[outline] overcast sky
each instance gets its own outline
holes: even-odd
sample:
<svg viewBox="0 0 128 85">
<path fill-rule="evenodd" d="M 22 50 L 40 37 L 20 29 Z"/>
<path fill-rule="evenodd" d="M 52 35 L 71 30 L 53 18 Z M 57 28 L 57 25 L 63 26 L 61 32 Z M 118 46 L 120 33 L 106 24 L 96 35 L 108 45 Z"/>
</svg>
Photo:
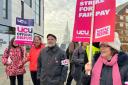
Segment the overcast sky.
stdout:
<svg viewBox="0 0 128 85">
<path fill-rule="evenodd" d="M 44 0 L 45 8 L 45 27 L 44 31 L 45 35 L 44 35 L 45 37 L 48 33 L 52 33 L 54 34 L 59 38 L 61 38 L 62 37 L 64 33 L 64 29 L 66 28 L 67 21 L 68 21 L 70 32 L 71 30 L 71 34 L 72 36 L 72 32 L 74 23 L 75 14 L 76 0 Z M 124 3 L 128 1 L 128 0 L 116 0 L 116 6 L 117 6 Z M 59 42 L 62 40 L 58 39 L 60 40 Z"/>
</svg>

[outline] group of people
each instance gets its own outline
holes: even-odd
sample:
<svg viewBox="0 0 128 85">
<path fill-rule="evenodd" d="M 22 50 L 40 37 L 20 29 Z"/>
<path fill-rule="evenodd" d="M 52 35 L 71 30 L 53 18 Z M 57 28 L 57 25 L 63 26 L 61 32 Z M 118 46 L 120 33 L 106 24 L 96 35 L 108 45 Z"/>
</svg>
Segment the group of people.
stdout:
<svg viewBox="0 0 128 85">
<path fill-rule="evenodd" d="M 24 47 L 15 43 L 15 37 L 11 40 L 7 49 L 6 48 L 2 57 L 2 62 L 6 67 L 5 72 L 6 70 L 6 73 L 10 80 L 10 85 L 16 85 L 16 78 L 18 82 L 18 85 L 23 85 L 23 76 L 25 73 L 26 72 L 25 67 L 24 65 L 29 61 L 30 61 L 30 65 L 29 66 L 32 80 L 34 85 L 40 85 L 39 79 L 37 79 L 37 60 L 41 49 L 45 47 L 43 43 L 42 45 L 42 42 L 41 37 L 37 36 L 35 36 L 33 42 L 33 44 L 31 48 L 28 57 L 26 54 Z"/>
<path fill-rule="evenodd" d="M 27 56 L 24 47 L 24 46 L 19 45 L 15 43 L 15 38 L 14 38 L 11 40 L 9 45 L 7 49 L 6 48 L 2 57 L 2 62 L 6 67 L 5 71 L 10 80 L 10 85 L 16 85 L 16 78 L 17 80 L 18 85 L 24 85 L 23 79 L 24 79 L 23 77 L 26 71 L 25 69 L 25 65 L 28 61 L 30 63 L 29 66 L 31 77 L 33 84 L 34 85 L 63 85 L 66 80 L 66 78 L 68 67 L 68 61 L 66 57 L 66 53 L 61 49 L 59 48 L 57 44 L 56 45 L 57 40 L 56 36 L 52 34 L 48 34 L 47 37 L 47 44 L 46 48 L 44 44 L 43 44 L 40 36 L 35 36 L 33 40 L 33 45 L 32 45 L 28 55 Z"/>
<path fill-rule="evenodd" d="M 65 80 L 66 81 L 66 85 L 71 85 L 73 78 L 76 82 L 76 85 L 128 85 L 128 55 L 120 50 L 121 46 L 121 43 L 119 39 L 118 33 L 115 33 L 114 41 L 112 42 L 102 42 L 94 43 L 92 47 L 92 60 L 90 63 L 89 56 L 90 58 L 89 49 L 90 47 L 88 42 L 84 42 L 80 43 L 76 42 L 72 42 L 70 43 L 68 48 L 67 48 L 66 52 L 63 50 L 56 44 L 57 40 L 56 36 L 52 34 L 48 34 L 47 37 L 47 46 L 45 46 L 42 42 L 41 37 L 37 36 L 34 37 L 33 44 L 28 55 L 25 54 L 25 49 L 21 46 L 16 44 L 15 42 L 15 38 L 12 39 L 8 47 L 5 51 L 2 57 L 2 62 L 6 67 L 6 73 L 10 80 L 10 85 L 16 85 L 16 77 L 18 81 L 18 85 L 23 85 L 23 76 L 25 73 L 25 67 L 24 65 L 28 62 L 30 62 L 29 69 L 30 67 L 30 72 L 33 83 L 33 85 L 64 85 Z M 69 71 L 69 75 L 67 72 L 68 70 L 68 66 L 70 67 Z M 68 78 L 67 75 L 67 73 L 68 74 Z"/>
</svg>

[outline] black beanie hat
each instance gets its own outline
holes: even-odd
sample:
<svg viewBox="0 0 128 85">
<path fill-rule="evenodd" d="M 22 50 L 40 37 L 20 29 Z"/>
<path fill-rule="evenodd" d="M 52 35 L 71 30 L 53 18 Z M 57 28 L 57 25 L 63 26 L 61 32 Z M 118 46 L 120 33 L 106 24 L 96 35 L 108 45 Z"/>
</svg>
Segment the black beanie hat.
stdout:
<svg viewBox="0 0 128 85">
<path fill-rule="evenodd" d="M 49 34 L 48 33 L 47 38 L 50 36 L 51 36 L 56 40 L 57 39 L 55 35 L 51 34 Z"/>
</svg>

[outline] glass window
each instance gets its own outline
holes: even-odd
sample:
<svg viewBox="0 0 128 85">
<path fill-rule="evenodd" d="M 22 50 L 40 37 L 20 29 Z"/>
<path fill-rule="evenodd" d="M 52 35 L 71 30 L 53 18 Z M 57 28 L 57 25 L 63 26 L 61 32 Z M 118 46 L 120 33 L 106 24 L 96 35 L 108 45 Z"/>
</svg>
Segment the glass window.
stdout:
<svg viewBox="0 0 128 85">
<path fill-rule="evenodd" d="M 128 16 L 126 16 L 126 22 L 128 22 Z"/>
<path fill-rule="evenodd" d="M 9 31 L 9 27 L 0 25 L 0 33 L 8 33 Z"/>
<path fill-rule="evenodd" d="M 128 23 L 126 23 L 126 28 L 128 31 Z"/>
<path fill-rule="evenodd" d="M 24 0 L 24 1 L 28 6 L 32 7 L 32 0 Z"/>
<path fill-rule="evenodd" d="M 14 27 L 10 27 L 2 25 L 0 25 L 0 33 L 9 34 L 15 34 L 15 28 Z"/>
<path fill-rule="evenodd" d="M 40 0 L 35 0 L 35 23 L 39 25 L 40 27 L 40 20 L 41 22 L 40 17 L 40 9 L 41 11 L 40 7 L 41 3 L 40 5 Z"/>
<path fill-rule="evenodd" d="M 125 25 L 122 23 L 120 23 L 120 27 L 123 27 Z"/>
<path fill-rule="evenodd" d="M 123 20 L 125 18 L 122 16 L 120 16 L 120 20 Z"/>
<path fill-rule="evenodd" d="M 5 34 L 0 33 L 0 57 L 3 55 L 4 51 L 8 46 L 9 44 L 9 42 L 14 36 L 15 35 Z"/>
<path fill-rule="evenodd" d="M 118 33 L 122 35 L 123 34 L 123 30 L 119 30 L 119 32 Z"/>
<path fill-rule="evenodd" d="M 125 35 L 128 36 L 128 30 L 125 30 Z"/>
<path fill-rule="evenodd" d="M 124 40 L 124 38 L 122 37 L 120 37 L 120 41 L 123 42 Z"/>
<path fill-rule="evenodd" d="M 3 10 L 2 8 L 3 12 L 2 11 L 3 14 L 3 18 L 7 19 L 8 17 L 8 0 L 3 0 Z"/>
</svg>

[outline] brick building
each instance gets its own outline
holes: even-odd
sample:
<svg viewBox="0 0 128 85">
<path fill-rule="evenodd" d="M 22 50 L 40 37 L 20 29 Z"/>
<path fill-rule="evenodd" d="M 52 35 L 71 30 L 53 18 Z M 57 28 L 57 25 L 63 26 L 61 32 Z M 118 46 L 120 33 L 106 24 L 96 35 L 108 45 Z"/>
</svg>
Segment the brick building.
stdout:
<svg viewBox="0 0 128 85">
<path fill-rule="evenodd" d="M 119 34 L 120 39 L 122 44 L 122 50 L 126 52 L 128 52 L 128 2 L 125 3 L 117 7 L 116 14 L 116 29 L 115 32 L 116 30 Z"/>
</svg>

